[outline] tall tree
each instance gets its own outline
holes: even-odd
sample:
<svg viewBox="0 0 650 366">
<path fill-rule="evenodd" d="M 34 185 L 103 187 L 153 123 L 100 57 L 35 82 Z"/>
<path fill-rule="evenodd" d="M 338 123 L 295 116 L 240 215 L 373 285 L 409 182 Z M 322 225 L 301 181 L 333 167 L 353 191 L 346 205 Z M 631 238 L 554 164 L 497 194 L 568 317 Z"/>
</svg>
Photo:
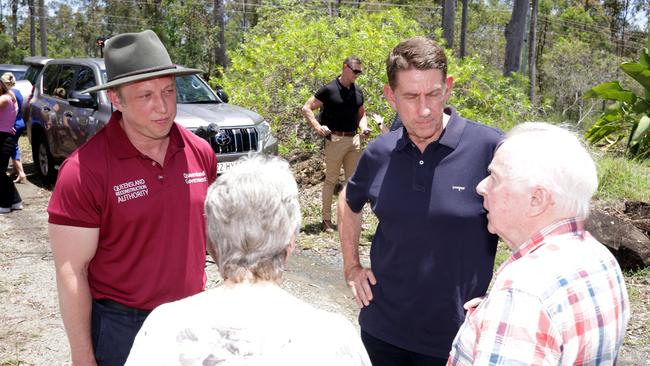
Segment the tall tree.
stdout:
<svg viewBox="0 0 650 366">
<path fill-rule="evenodd" d="M 225 23 L 224 4 L 224 0 L 214 0 L 213 9 L 213 16 L 214 14 L 213 22 L 218 29 L 217 40 L 217 45 L 215 51 L 215 57 L 216 63 L 225 69 L 228 63 L 226 52 L 225 33 Z"/>
<path fill-rule="evenodd" d="M 530 82 L 529 98 L 532 105 L 536 105 L 536 48 L 537 50 L 536 41 L 537 20 L 538 8 L 538 0 L 532 0 L 532 5 L 530 25 L 529 42 L 529 84 Z"/>
<path fill-rule="evenodd" d="M 455 19 L 456 5 L 456 0 L 444 0 L 443 9 L 442 27 L 443 29 L 443 37 L 446 41 L 447 48 L 453 48 L 454 30 Z"/>
<path fill-rule="evenodd" d="M 520 70 L 521 58 L 521 52 L 523 44 L 525 30 L 525 26 L 529 5 L 529 0 L 514 0 L 511 18 L 507 25 L 505 30 L 506 46 L 503 74 L 507 76 Z"/>
<path fill-rule="evenodd" d="M 18 10 L 19 0 L 11 0 L 11 8 L 12 12 L 11 21 L 12 36 L 13 42 L 15 47 L 18 47 L 18 40 L 17 36 L 18 30 L 18 18 L 17 14 Z"/>
<path fill-rule="evenodd" d="M 27 0 L 29 9 L 30 21 L 30 55 L 35 57 L 36 53 L 36 47 L 35 42 L 36 34 L 36 17 L 35 0 Z"/>
<path fill-rule="evenodd" d="M 39 4 L 38 9 L 39 9 L 40 41 L 41 56 L 47 56 L 47 43 L 46 20 L 46 12 L 45 7 L 44 0 L 39 0 Z"/>
<path fill-rule="evenodd" d="M 466 54 L 466 42 L 467 24 L 468 0 L 462 0 L 462 9 L 461 22 L 460 45 L 459 54 L 461 59 L 464 59 Z"/>
</svg>

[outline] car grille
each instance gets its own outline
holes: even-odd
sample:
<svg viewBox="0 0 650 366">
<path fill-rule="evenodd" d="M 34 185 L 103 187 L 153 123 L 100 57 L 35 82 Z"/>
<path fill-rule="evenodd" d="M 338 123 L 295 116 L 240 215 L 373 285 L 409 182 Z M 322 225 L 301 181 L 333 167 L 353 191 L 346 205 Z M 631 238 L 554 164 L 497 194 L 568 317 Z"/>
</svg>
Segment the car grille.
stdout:
<svg viewBox="0 0 650 366">
<path fill-rule="evenodd" d="M 259 136 L 257 130 L 253 127 L 246 128 L 226 128 L 220 129 L 219 133 L 209 139 L 209 142 L 216 154 L 239 153 L 258 150 L 258 146 Z"/>
</svg>

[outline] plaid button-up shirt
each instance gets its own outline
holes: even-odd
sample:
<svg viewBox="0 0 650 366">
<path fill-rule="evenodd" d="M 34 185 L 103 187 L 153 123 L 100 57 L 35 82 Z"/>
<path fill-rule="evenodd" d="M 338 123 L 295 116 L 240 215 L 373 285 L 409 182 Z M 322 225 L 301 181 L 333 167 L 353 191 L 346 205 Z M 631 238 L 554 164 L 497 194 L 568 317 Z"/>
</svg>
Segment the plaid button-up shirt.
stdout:
<svg viewBox="0 0 650 366">
<path fill-rule="evenodd" d="M 576 219 L 569 219 L 554 224 L 540 231 L 518 249 L 498 270 L 494 285 L 486 299 L 477 307 L 470 310 L 453 343 L 448 365 L 615 365 L 630 315 L 629 301 L 623 277 L 617 261 L 607 249 L 584 230 L 584 222 Z"/>
</svg>

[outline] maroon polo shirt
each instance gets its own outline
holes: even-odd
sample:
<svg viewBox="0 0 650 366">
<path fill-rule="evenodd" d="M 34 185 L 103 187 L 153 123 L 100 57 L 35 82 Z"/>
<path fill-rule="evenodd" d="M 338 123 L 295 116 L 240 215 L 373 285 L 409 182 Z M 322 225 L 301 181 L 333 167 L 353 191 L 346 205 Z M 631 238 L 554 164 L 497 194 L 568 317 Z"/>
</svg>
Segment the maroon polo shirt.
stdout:
<svg viewBox="0 0 650 366">
<path fill-rule="evenodd" d="M 62 164 L 55 187 L 48 206 L 49 222 L 53 224 L 100 229 L 97 252 L 89 264 L 88 277 L 93 299 L 107 298 L 135 308 L 152 309 L 159 305 L 195 294 L 203 290 L 205 283 L 205 227 L 203 209 L 207 188 L 216 178 L 217 158 L 208 143 L 176 123 L 172 127 L 163 166 L 138 151 L 131 143 L 119 123 L 121 112 L 114 112 L 107 126 L 78 149 Z"/>
</svg>

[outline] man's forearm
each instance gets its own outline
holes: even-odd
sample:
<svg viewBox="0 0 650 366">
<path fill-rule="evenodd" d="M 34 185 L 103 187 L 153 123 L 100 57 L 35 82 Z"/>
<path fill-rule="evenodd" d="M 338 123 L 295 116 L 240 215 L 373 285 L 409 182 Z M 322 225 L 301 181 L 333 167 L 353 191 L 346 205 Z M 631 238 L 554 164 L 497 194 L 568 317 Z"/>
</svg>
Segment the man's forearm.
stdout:
<svg viewBox="0 0 650 366">
<path fill-rule="evenodd" d="M 86 274 L 84 273 L 75 273 L 67 268 L 57 269 L 57 285 L 59 298 L 60 310 L 70 345 L 71 356 L 73 365 L 95 365 L 95 361 L 91 336 L 91 316 L 92 300 Z"/>
<path fill-rule="evenodd" d="M 346 276 L 349 270 L 349 269 L 356 266 L 360 266 L 359 249 L 358 251 L 360 234 L 361 230 L 362 214 L 353 212 L 348 205 L 346 200 L 345 187 L 339 195 L 338 210 L 338 225 L 341 244 L 344 269 Z"/>
<path fill-rule="evenodd" d="M 302 113 L 305 118 L 316 131 L 318 131 L 320 127 L 320 124 L 316 119 L 312 109 L 303 106 Z"/>
</svg>

